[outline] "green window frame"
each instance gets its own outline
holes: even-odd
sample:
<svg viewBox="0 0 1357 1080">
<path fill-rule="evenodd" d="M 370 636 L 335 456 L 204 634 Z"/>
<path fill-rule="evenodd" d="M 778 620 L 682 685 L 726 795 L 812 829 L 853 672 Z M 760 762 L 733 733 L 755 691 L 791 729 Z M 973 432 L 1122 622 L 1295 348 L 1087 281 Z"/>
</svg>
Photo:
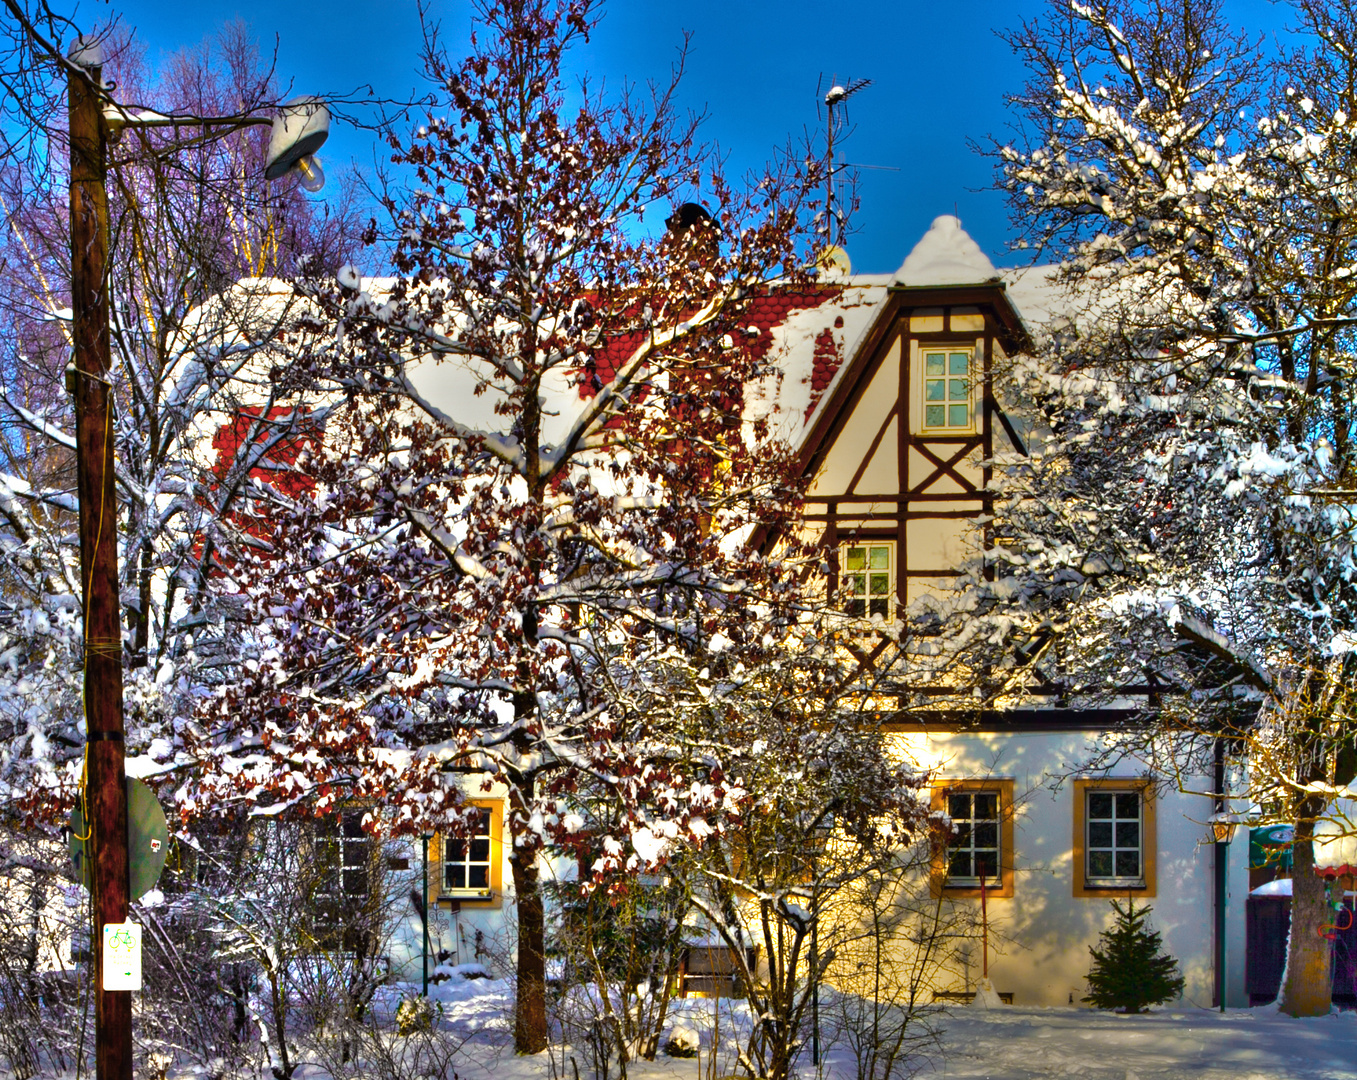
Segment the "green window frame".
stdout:
<svg viewBox="0 0 1357 1080">
<path fill-rule="evenodd" d="M 842 545 L 841 585 L 845 598 L 845 609 L 853 617 L 889 619 L 895 590 L 894 543 L 865 541 Z"/>
<path fill-rule="evenodd" d="M 974 351 L 969 349 L 922 349 L 923 366 L 924 428 L 932 430 L 969 430 L 973 427 L 972 396 Z"/>
</svg>

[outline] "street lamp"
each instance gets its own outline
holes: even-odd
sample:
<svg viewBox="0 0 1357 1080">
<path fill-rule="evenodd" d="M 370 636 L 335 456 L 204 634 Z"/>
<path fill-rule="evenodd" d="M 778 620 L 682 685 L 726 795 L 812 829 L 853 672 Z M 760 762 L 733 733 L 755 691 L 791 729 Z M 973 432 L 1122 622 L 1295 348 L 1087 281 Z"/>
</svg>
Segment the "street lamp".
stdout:
<svg viewBox="0 0 1357 1080">
<path fill-rule="evenodd" d="M 248 116 L 208 118 L 128 111 L 108 99 L 102 80 L 103 49 L 97 38 L 77 37 L 67 54 L 70 160 L 71 296 L 73 362 L 67 374 L 76 416 L 76 448 L 84 618 L 84 702 L 87 736 L 84 816 L 88 825 L 94 934 L 96 1073 L 99 1080 L 132 1080 L 131 991 L 106 990 L 101 928 L 128 921 L 129 883 L 118 562 L 108 284 L 109 225 L 106 183 L 109 134 L 125 127 L 220 127 L 223 133 L 249 125 L 267 124 L 273 127 L 269 159 L 271 179 L 297 166 L 305 175 L 305 162 L 328 134 L 329 113 L 316 98 L 288 104 L 273 119 Z"/>
<path fill-rule="evenodd" d="M 1225 1012 L 1227 947 L 1225 938 L 1226 922 L 1226 904 L 1228 888 L 1228 849 L 1238 824 L 1235 814 L 1223 811 L 1212 816 L 1210 821 L 1215 849 L 1215 857 L 1224 870 L 1217 873 L 1217 936 L 1220 974 L 1219 1005 L 1220 1012 Z"/>
<path fill-rule="evenodd" d="M 317 192 L 324 184 L 324 174 L 313 154 L 327 139 L 330 119 L 328 110 L 320 99 L 312 96 L 300 96 L 284 104 L 272 121 L 272 130 L 265 168 L 265 178 L 271 180 L 276 179 L 291 171 L 298 171 L 301 185 L 308 192 Z"/>
</svg>

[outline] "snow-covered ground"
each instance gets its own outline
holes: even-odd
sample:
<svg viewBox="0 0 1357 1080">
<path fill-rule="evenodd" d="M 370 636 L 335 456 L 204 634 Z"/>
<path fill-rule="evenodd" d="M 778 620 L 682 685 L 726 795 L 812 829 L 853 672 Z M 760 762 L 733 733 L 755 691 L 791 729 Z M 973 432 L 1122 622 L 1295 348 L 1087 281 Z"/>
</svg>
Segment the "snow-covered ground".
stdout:
<svg viewBox="0 0 1357 1080">
<path fill-rule="evenodd" d="M 1339 1012 L 1324 1018 L 1297 1020 L 1279 1015 L 1273 1007 L 1244 1010 L 1163 1009 L 1140 1016 L 1123 1016 L 1072 1008 L 1009 1008 L 981 1011 L 957 1008 L 946 1020 L 943 1057 L 920 1077 L 1013 1080 L 1078 1077 L 1102 1080 L 1347 1080 L 1357 1077 L 1357 1015 Z"/>
<path fill-rule="evenodd" d="M 1040 1078 L 1088 1078 L 1092 1080 L 1357 1080 L 1357 1013 L 1336 1013 L 1327 1017 L 1299 1021 L 1279 1015 L 1274 1007 L 1219 1012 L 1194 1008 L 1166 1008 L 1139 1016 L 1121 1016 L 1078 1008 L 1005 1008 L 954 1007 L 938 1018 L 944 1029 L 941 1048 L 922 1063 L 919 1080 L 1036 1080 Z M 553 1070 L 547 1055 L 517 1059 L 509 1048 L 508 982 L 454 980 L 434 988 L 431 996 L 443 1003 L 445 1023 L 481 1030 L 464 1047 L 457 1069 L 460 1080 L 552 1080 Z M 733 1028 L 743 1020 L 743 1007 L 735 1001 L 678 1000 L 669 1028 L 689 1028 L 701 1034 L 702 1053 L 695 1059 L 660 1058 L 654 1063 L 634 1063 L 629 1070 L 629 1080 L 707 1080 L 735 1074 Z M 845 1046 L 828 1048 L 823 1080 L 855 1080 L 855 1062 Z M 592 1080 L 591 1062 L 586 1049 L 574 1053 L 583 1079 Z M 798 1067 L 798 1080 L 816 1080 L 807 1054 Z M 719 1024 L 721 1037 L 715 1064 L 710 1061 L 714 1018 Z M 561 1076 L 562 1049 L 555 1046 L 556 1075 Z"/>
</svg>

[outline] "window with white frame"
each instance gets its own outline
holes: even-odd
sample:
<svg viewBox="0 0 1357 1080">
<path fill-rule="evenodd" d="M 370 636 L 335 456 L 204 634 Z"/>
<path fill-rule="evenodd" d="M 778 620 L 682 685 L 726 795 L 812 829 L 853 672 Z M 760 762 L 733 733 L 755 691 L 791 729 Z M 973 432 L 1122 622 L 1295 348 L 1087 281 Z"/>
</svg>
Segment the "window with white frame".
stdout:
<svg viewBox="0 0 1357 1080">
<path fill-rule="evenodd" d="M 970 430 L 972 426 L 973 351 L 967 349 L 922 349 L 923 366 L 924 428 L 931 430 Z"/>
<path fill-rule="evenodd" d="M 312 932 L 320 949 L 365 953 L 373 946 L 378 912 L 378 892 L 381 884 L 377 866 L 378 844 L 363 830 L 364 809 L 351 807 L 316 819 L 312 826 L 311 838 L 314 867 L 315 925 Z M 287 843 L 287 837 L 273 837 L 271 843 Z"/>
<path fill-rule="evenodd" d="M 895 586 L 894 544 L 886 541 L 865 541 L 846 544 L 841 548 L 841 587 L 845 600 L 845 611 L 854 617 L 889 619 Z"/>
<path fill-rule="evenodd" d="M 444 837 L 442 857 L 442 891 L 444 895 L 459 896 L 488 897 L 492 894 L 492 823 L 490 809 L 479 808 L 475 812 L 464 837 Z"/>
<path fill-rule="evenodd" d="M 317 892 L 321 900 L 340 907 L 365 904 L 370 894 L 372 861 L 374 854 L 373 840 L 363 829 L 362 824 L 366 811 L 362 809 L 348 809 L 334 815 L 318 819 L 315 831 L 316 868 L 321 872 L 317 882 Z"/>
<path fill-rule="evenodd" d="M 992 886 L 999 885 L 1002 849 L 1001 844 L 1001 795 L 1000 790 L 951 791 L 947 796 L 947 813 L 951 819 L 954 831 L 947 845 L 946 883 L 950 886 L 978 885 L 983 877 Z"/>
<path fill-rule="evenodd" d="M 1144 883 L 1143 835 L 1143 795 L 1139 790 L 1121 791 L 1100 789 L 1085 791 L 1085 877 L 1087 885 L 1100 887 L 1139 886 Z"/>
</svg>

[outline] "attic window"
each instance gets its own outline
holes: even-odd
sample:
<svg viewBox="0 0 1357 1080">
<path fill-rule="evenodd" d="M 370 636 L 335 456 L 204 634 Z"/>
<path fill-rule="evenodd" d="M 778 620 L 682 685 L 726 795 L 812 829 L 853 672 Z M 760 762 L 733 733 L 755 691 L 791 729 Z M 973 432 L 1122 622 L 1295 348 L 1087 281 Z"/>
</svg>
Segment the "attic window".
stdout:
<svg viewBox="0 0 1357 1080">
<path fill-rule="evenodd" d="M 970 431 L 973 425 L 971 395 L 973 350 L 949 349 L 923 352 L 924 428 L 932 430 Z"/>
</svg>

